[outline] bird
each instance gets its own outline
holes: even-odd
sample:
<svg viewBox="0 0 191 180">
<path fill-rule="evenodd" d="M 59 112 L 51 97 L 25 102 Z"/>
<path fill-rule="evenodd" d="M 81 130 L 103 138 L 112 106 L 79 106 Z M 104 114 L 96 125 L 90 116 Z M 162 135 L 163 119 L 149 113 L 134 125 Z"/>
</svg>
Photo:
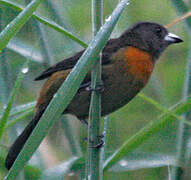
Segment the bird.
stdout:
<svg viewBox="0 0 191 180">
<path fill-rule="evenodd" d="M 102 51 L 102 82 L 100 85 L 101 88 L 91 89 L 91 72 L 88 72 L 85 78 L 80 86 L 78 91 L 68 106 L 63 113 L 66 114 L 73 114 L 84 123 L 88 117 L 91 95 L 91 91 L 102 89 L 101 96 L 101 115 L 104 116 L 113 112 L 124 106 L 136 96 L 145 86 L 147 84 L 156 63 L 162 53 L 169 45 L 184 42 L 179 36 L 169 32 L 163 25 L 153 22 L 143 21 L 134 24 L 126 30 L 117 38 L 109 39 Z M 65 80 L 67 76 L 85 51 L 85 49 L 70 57 L 63 60 L 43 71 L 39 76 L 35 78 L 36 81 L 40 80 L 47 79 L 40 91 L 39 96 L 37 101 L 33 118 L 11 146 L 5 161 L 5 167 L 9 170 L 12 166 L 27 140 L 43 114 L 54 95 Z"/>
</svg>

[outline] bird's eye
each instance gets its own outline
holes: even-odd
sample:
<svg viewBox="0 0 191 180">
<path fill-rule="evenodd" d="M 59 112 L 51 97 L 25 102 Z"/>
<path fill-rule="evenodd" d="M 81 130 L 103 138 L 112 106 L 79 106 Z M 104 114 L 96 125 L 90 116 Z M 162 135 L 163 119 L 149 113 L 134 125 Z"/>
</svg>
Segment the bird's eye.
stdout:
<svg viewBox="0 0 191 180">
<path fill-rule="evenodd" d="M 155 32 L 159 35 L 161 35 L 162 31 L 163 30 L 159 27 L 158 26 L 155 30 Z"/>
</svg>

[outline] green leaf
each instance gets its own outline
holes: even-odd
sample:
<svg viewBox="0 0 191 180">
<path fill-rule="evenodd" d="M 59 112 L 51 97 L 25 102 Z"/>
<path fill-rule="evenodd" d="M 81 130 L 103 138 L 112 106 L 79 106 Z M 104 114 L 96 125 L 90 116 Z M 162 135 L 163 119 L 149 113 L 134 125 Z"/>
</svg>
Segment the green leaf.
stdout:
<svg viewBox="0 0 191 180">
<path fill-rule="evenodd" d="M 43 0 L 33 0 L 15 19 L 5 27 L 5 28 L 0 34 L 0 51 L 7 46 L 7 45 L 10 40 L 21 28 L 29 19 L 32 15 L 33 13 L 37 8 L 41 2 Z"/>
<path fill-rule="evenodd" d="M 170 123 L 174 121 L 174 117 L 170 114 L 167 112 L 168 113 L 164 113 L 156 120 L 152 121 L 139 131 L 128 139 L 128 140 L 124 142 L 118 150 L 105 161 L 104 166 L 104 171 L 105 171 L 115 164 L 124 157 L 130 152 L 137 147 L 147 140 L 149 138 L 153 136 L 153 134 L 154 134 L 164 127 L 165 127 L 165 124 Z M 185 102 L 182 102 L 177 105 L 171 109 L 172 113 L 175 114 L 180 115 L 190 110 L 191 106 L 191 98 L 187 98 L 189 99 Z"/>
</svg>

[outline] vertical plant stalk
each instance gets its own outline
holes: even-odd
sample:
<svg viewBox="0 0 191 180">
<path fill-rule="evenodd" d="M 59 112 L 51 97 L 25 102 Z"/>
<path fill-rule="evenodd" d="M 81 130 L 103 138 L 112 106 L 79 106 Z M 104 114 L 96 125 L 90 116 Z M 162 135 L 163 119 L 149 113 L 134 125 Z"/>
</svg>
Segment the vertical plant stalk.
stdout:
<svg viewBox="0 0 191 180">
<path fill-rule="evenodd" d="M 90 121 L 89 119 L 88 136 L 88 150 L 87 169 L 86 167 L 87 173 L 86 171 L 87 179 L 96 180 L 100 179 L 100 148 L 95 148 L 93 147 L 100 143 L 99 132 L 100 132 L 100 128 L 101 108 L 101 96 L 100 92 L 96 91 L 92 91 L 91 98 L 89 115 Z M 93 35 L 95 36 L 97 33 L 102 24 L 103 10 L 103 1 L 101 0 L 92 0 L 92 23 Z M 96 89 L 101 83 L 101 56 L 97 57 L 100 58 L 98 62 L 95 65 L 92 71 L 91 76 L 91 87 L 92 89 Z"/>
<path fill-rule="evenodd" d="M 184 122 L 180 122 L 179 125 L 177 136 L 177 148 L 176 146 L 177 152 L 177 157 L 178 161 L 180 161 L 184 163 L 186 159 L 187 150 L 188 142 L 190 136 L 190 132 L 191 128 L 183 123 Z M 185 100 L 186 101 L 188 96 L 191 92 L 191 53 L 189 53 L 188 61 L 187 66 L 186 77 L 183 95 L 183 100 Z M 172 0 L 172 3 L 175 7 L 177 11 L 180 15 L 187 13 L 189 10 L 189 9 L 183 1 L 184 0 Z M 171 179 L 174 180 L 181 180 L 183 177 L 184 172 L 183 172 L 181 167 L 173 167 L 171 175 Z M 185 20 L 187 28 L 191 40 L 191 18 L 188 18 Z M 191 115 L 191 112 L 188 112 L 183 115 L 187 121 L 188 120 Z"/>
</svg>

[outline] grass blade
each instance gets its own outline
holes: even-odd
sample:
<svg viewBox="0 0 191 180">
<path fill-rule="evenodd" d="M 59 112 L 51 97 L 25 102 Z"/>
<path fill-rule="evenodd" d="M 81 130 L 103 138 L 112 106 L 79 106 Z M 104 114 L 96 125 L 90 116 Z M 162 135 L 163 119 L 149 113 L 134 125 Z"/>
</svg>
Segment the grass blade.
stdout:
<svg viewBox="0 0 191 180">
<path fill-rule="evenodd" d="M 179 116 L 168 109 L 163 107 L 163 106 L 156 101 L 151 98 L 147 96 L 142 93 L 140 93 L 137 95 L 154 106 L 161 111 L 167 114 L 172 116 L 181 122 L 182 122 L 190 126 L 191 126 L 191 122 L 187 121 L 186 119 L 181 116 Z"/>
<path fill-rule="evenodd" d="M 5 48 L 8 43 L 10 40 L 21 28 L 29 19 L 40 4 L 42 0 L 33 0 L 14 20 L 6 26 L 4 30 L 0 33 L 0 51 L 4 48 Z"/>
<path fill-rule="evenodd" d="M 11 109 L 9 117 L 14 118 L 14 116 L 16 116 L 20 114 L 25 113 L 27 111 L 32 111 L 33 110 L 36 103 L 37 102 L 32 102 L 22 105 L 17 106 Z M 4 113 L 0 113 L 0 118 L 2 118 L 2 114 Z"/>
<path fill-rule="evenodd" d="M 5 127 L 7 123 L 8 118 L 13 104 L 15 97 L 17 94 L 23 78 L 24 76 L 24 75 L 23 71 L 21 71 L 18 76 L 13 89 L 9 100 L 7 105 L 1 118 L 0 123 L 0 140 L 2 136 L 5 129 Z M 23 67 L 26 68 L 26 67 L 28 63 L 25 63 Z"/>
</svg>

